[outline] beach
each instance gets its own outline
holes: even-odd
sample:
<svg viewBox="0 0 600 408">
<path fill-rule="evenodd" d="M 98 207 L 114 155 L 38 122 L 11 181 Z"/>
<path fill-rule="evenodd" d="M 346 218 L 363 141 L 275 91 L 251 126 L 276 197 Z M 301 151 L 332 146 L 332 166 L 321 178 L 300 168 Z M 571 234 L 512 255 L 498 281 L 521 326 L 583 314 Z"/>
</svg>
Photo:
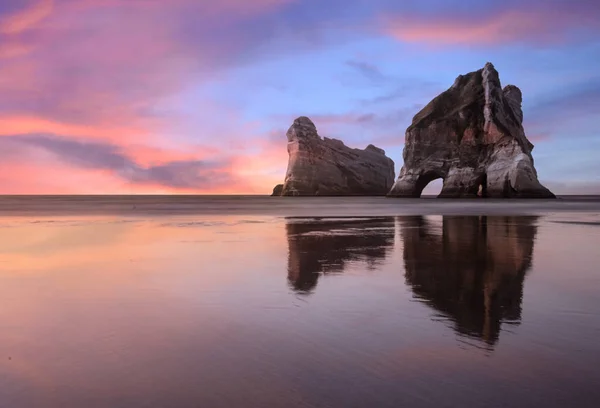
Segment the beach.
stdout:
<svg viewBox="0 0 600 408">
<path fill-rule="evenodd" d="M 446 406 L 595 407 L 600 397 L 600 342 L 600 273 L 600 199 L 592 196 L 554 200 L 461 200 L 358 198 L 204 197 L 195 196 L 46 197 L 0 196 L 0 405 L 8 407 L 238 407 L 417 407 Z"/>
</svg>

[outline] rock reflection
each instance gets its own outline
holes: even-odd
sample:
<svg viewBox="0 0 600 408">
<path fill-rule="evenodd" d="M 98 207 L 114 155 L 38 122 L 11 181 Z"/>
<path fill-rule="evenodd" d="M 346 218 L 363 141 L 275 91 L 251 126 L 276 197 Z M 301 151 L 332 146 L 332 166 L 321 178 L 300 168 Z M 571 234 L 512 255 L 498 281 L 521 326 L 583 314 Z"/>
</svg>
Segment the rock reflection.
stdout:
<svg viewBox="0 0 600 408">
<path fill-rule="evenodd" d="M 348 262 L 364 261 L 369 268 L 375 268 L 379 262 L 383 260 L 394 246 L 395 228 L 395 221 L 393 217 L 376 217 L 369 218 L 287 218 L 286 230 L 289 250 L 288 259 L 288 282 L 293 290 L 301 294 L 307 294 L 313 291 L 321 274 L 336 273 L 343 272 Z"/>
<path fill-rule="evenodd" d="M 498 340 L 502 323 L 518 324 L 520 320 L 524 278 L 530 268 L 536 233 L 536 217 L 489 217 L 443 217 L 440 225 L 424 217 L 399 217 L 404 248 L 405 275 L 406 281 L 416 296 L 453 322 L 456 331 L 460 334 L 480 339 L 492 347 Z"/>
</svg>

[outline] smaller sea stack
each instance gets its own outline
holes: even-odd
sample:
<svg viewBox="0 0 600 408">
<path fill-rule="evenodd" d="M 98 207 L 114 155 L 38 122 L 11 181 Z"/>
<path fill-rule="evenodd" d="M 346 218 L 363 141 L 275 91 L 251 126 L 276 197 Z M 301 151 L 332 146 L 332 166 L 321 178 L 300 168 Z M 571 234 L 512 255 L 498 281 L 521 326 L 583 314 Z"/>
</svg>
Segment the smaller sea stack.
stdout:
<svg viewBox="0 0 600 408">
<path fill-rule="evenodd" d="M 372 145 L 367 146 L 364 150 L 347 147 L 342 141 L 335 139 L 320 136 L 314 123 L 307 117 L 296 118 L 287 132 L 287 147 L 289 158 L 284 184 L 276 186 L 273 191 L 273 195 L 282 196 L 382 196 L 387 194 L 394 181 L 394 162 L 386 156 L 384 150 Z"/>
</svg>

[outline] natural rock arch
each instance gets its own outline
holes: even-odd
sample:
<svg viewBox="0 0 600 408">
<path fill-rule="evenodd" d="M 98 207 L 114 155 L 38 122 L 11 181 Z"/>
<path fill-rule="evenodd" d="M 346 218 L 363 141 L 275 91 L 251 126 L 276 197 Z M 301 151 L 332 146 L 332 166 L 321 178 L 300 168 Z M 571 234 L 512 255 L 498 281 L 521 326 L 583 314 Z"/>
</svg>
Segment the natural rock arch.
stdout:
<svg viewBox="0 0 600 408">
<path fill-rule="evenodd" d="M 417 178 L 415 185 L 414 193 L 413 197 L 417 198 L 421 196 L 424 190 L 428 185 L 436 180 L 442 179 L 442 183 L 444 179 L 441 174 L 434 172 L 428 172 L 421 175 Z"/>
<path fill-rule="evenodd" d="M 404 163 L 398 178 L 388 195 L 398 197 L 419 197 L 427 182 L 433 175 L 444 180 L 442 192 L 439 197 L 447 198 L 464 197 L 478 197 L 480 191 L 483 196 L 494 197 L 555 198 L 553 194 L 539 182 L 532 155 L 533 144 L 527 139 L 522 125 L 523 115 L 521 108 L 522 97 L 520 89 L 510 84 L 502 89 L 498 73 L 490 62 L 483 69 L 458 77 L 452 87 L 435 98 L 414 117 L 406 132 L 403 155 Z"/>
<path fill-rule="evenodd" d="M 477 194 L 478 197 L 484 198 L 488 197 L 487 188 L 487 174 L 483 173 L 480 177 Z"/>
</svg>

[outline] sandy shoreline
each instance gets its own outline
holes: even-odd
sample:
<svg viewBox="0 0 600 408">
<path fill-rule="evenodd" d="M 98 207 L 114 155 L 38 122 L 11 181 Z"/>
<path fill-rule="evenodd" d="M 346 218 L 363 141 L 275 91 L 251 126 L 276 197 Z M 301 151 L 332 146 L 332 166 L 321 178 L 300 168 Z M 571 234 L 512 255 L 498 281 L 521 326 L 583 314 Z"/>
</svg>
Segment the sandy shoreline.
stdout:
<svg viewBox="0 0 600 408">
<path fill-rule="evenodd" d="M 150 216 L 205 215 L 243 215 L 290 216 L 385 216 L 408 215 L 546 215 L 556 213 L 600 213 L 600 196 L 580 196 L 564 197 L 554 200 L 464 200 L 427 198 L 417 199 L 402 199 L 379 197 L 308 197 L 294 198 L 259 196 L 1 196 L 0 201 L 0 216 L 42 216 L 65 215 L 115 215 L 129 217 Z"/>
</svg>

